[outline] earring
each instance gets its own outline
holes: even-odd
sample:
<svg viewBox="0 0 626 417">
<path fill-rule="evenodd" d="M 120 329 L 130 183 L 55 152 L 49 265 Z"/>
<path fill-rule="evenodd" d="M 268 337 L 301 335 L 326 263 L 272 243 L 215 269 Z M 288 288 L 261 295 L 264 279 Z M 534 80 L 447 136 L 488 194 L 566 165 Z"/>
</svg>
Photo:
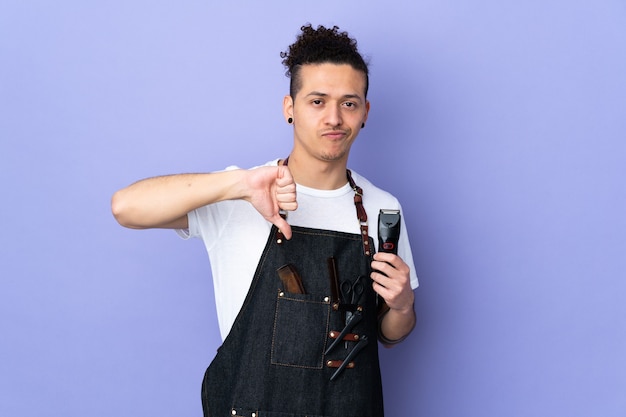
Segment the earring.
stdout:
<svg viewBox="0 0 626 417">
<path fill-rule="evenodd" d="M 289 117 L 287 120 L 288 123 L 291 124 L 293 123 L 293 118 Z"/>
<path fill-rule="evenodd" d="M 364 128 L 365 127 L 365 123 L 363 122 L 361 126 L 361 128 Z"/>
</svg>

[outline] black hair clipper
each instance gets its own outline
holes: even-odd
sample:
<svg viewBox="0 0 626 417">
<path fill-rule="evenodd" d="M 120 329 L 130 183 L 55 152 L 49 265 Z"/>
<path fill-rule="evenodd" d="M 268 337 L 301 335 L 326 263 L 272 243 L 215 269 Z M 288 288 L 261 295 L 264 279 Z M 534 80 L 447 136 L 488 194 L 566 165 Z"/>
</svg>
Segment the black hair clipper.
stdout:
<svg viewBox="0 0 626 417">
<path fill-rule="evenodd" d="M 378 224 L 378 236 L 379 242 L 378 251 L 397 254 L 397 247 L 400 234 L 401 216 L 399 210 L 381 209 L 379 213 Z"/>
</svg>

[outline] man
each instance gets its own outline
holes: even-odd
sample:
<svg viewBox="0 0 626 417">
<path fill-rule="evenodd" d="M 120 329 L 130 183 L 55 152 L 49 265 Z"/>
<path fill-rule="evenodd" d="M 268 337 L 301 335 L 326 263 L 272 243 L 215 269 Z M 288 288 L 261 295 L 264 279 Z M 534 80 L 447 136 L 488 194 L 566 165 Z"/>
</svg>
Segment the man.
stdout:
<svg viewBox="0 0 626 417">
<path fill-rule="evenodd" d="M 368 69 L 352 38 L 336 28 L 306 26 L 287 52 L 280 53 L 291 79 L 290 94 L 283 99 L 283 116 L 294 128 L 293 150 L 286 157 L 249 170 L 234 168 L 219 172 L 165 176 L 145 179 L 115 193 L 111 209 L 121 225 L 132 228 L 175 228 L 182 237 L 202 237 L 210 257 L 220 329 L 224 342 L 204 376 L 202 397 L 205 415 L 268 416 L 383 416 L 383 406 L 376 338 L 389 346 L 404 339 L 415 326 L 413 289 L 418 286 L 403 220 L 398 254 L 373 252 L 377 241 L 376 227 L 367 228 L 367 214 L 374 220 L 380 209 L 401 209 L 397 199 L 346 168 L 350 149 L 367 119 L 370 105 L 367 99 Z"/>
</svg>

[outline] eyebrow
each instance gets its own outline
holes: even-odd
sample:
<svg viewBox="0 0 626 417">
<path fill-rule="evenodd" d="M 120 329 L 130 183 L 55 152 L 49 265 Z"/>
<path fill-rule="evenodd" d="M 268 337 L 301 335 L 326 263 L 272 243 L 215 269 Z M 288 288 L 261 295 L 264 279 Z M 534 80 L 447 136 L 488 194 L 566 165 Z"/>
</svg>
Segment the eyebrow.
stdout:
<svg viewBox="0 0 626 417">
<path fill-rule="evenodd" d="M 319 97 L 327 97 L 330 95 L 329 94 L 316 91 L 313 91 L 306 95 L 306 97 L 314 96 Z M 363 101 L 361 97 L 357 94 L 346 94 L 342 96 L 342 98 L 347 99 L 355 99 L 359 101 Z"/>
</svg>

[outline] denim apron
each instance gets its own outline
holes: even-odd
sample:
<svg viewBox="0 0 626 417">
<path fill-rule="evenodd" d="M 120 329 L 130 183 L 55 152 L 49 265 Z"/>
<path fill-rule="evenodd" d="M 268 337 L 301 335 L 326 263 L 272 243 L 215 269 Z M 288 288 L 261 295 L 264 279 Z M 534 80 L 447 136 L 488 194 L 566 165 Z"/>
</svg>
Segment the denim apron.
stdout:
<svg viewBox="0 0 626 417">
<path fill-rule="evenodd" d="M 384 413 L 380 372 L 378 359 L 376 297 L 370 278 L 371 251 L 364 249 L 364 239 L 361 235 L 292 226 L 293 238 L 285 241 L 278 229 L 273 226 L 244 303 L 226 339 L 205 374 L 202 386 L 202 400 L 204 416 L 287 417 L 382 417 Z M 297 293 L 288 292 L 277 271 L 287 264 L 301 276 L 304 291 Z M 349 319 L 353 319 L 352 327 L 339 339 Z M 373 248 L 371 238 L 367 237 L 369 247 Z M 345 290 L 352 291 L 350 299 Z"/>
</svg>

